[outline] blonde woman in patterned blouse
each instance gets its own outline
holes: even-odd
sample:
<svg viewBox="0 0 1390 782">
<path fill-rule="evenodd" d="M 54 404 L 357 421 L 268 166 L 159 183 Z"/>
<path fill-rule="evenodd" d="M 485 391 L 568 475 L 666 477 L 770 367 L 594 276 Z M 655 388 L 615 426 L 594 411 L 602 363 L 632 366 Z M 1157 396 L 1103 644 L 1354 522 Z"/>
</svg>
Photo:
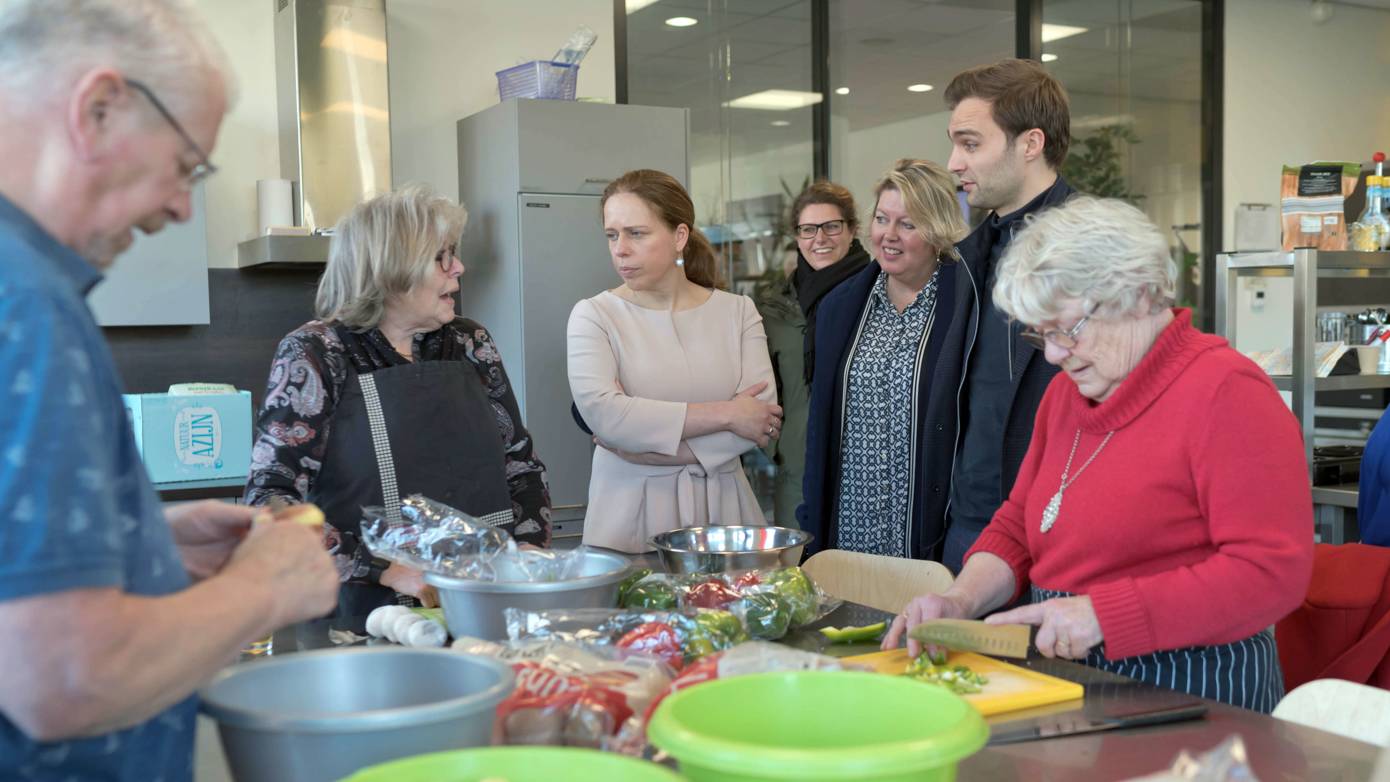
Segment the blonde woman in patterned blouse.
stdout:
<svg viewBox="0 0 1390 782">
<path fill-rule="evenodd" d="M 435 597 L 418 572 L 373 558 L 358 537 L 362 506 L 379 506 L 417 492 L 507 529 L 519 542 L 548 545 L 550 504 L 543 466 L 526 428 L 496 346 L 484 326 L 457 315 L 456 297 L 465 268 L 455 253 L 467 216 L 464 208 L 420 186 L 409 186 L 358 205 L 338 223 L 316 300 L 316 318 L 283 338 L 272 365 L 265 402 L 257 422 L 250 479 L 245 496 L 248 504 L 313 501 L 326 510 L 325 541 L 337 564 L 341 581 L 339 615 L 359 615 L 408 595 L 433 604 Z"/>
<path fill-rule="evenodd" d="M 821 303 L 815 342 L 818 354 L 813 378 L 802 508 L 797 515 L 817 538 L 816 548 L 838 548 L 886 556 L 909 557 L 922 536 L 923 497 L 941 490 L 948 477 L 928 474 L 920 456 L 924 441 L 941 433 L 926 430 L 925 407 L 957 283 L 954 243 L 967 234 L 951 175 L 931 160 L 900 159 L 876 184 L 868 248 L 876 260 L 828 294 Z"/>
</svg>

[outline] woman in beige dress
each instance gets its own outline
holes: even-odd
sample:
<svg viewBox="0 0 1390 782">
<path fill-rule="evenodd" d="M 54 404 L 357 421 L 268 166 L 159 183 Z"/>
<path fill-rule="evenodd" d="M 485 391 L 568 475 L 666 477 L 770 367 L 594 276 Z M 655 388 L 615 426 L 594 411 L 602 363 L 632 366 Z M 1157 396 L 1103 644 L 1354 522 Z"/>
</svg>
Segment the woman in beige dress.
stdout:
<svg viewBox="0 0 1390 782">
<path fill-rule="evenodd" d="M 606 187 L 602 201 L 604 225 L 613 265 L 624 283 L 574 306 L 568 325 L 568 376 L 576 407 L 596 437 L 583 542 L 630 553 L 649 551 L 651 536 L 680 527 L 766 523 L 741 466 L 739 455 L 774 438 L 782 425 L 761 318 L 750 298 L 719 290 L 717 263 L 709 242 L 695 226 L 692 201 L 680 183 L 664 172 L 643 169 L 629 172 Z"/>
</svg>

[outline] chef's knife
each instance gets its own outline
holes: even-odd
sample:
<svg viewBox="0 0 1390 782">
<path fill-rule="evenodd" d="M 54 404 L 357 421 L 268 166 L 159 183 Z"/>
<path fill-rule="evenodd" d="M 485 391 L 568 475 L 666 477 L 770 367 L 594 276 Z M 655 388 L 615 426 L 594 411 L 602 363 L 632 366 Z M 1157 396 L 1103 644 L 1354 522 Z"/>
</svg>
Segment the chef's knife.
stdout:
<svg viewBox="0 0 1390 782">
<path fill-rule="evenodd" d="M 1201 718 L 1207 711 L 1207 705 L 1198 699 L 1172 699 L 1178 702 L 1146 707 L 1136 704 L 1095 703 L 1088 692 L 1088 703 L 1084 709 L 995 724 L 992 728 L 988 744 L 992 746 L 1088 733 L 1170 723 Z"/>
<path fill-rule="evenodd" d="M 935 619 L 916 625 L 908 631 L 909 637 L 922 643 L 945 647 L 952 650 L 974 652 L 989 655 L 1023 659 L 1027 659 L 1032 626 L 1024 624 L 1007 624 L 991 625 L 979 620 Z"/>
</svg>

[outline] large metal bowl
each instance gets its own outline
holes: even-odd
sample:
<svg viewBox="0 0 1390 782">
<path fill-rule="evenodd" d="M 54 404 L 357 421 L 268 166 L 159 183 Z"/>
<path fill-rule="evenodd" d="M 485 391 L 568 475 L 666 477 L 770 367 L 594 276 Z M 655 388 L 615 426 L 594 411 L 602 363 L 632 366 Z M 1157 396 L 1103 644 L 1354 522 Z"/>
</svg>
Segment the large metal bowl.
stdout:
<svg viewBox="0 0 1390 782">
<path fill-rule="evenodd" d="M 682 528 L 652 536 L 651 541 L 667 571 L 673 574 L 687 574 L 727 572 L 755 569 L 775 569 L 799 564 L 804 546 L 815 537 L 807 532 L 791 528 L 770 526 L 729 526 Z"/>
<path fill-rule="evenodd" d="M 617 553 L 589 550 L 584 554 L 578 578 L 551 582 L 509 581 L 482 581 L 449 577 L 432 573 L 425 573 L 425 582 L 436 587 L 450 634 L 456 638 L 466 636 L 491 640 L 503 640 L 508 637 L 504 609 L 511 607 L 526 610 L 540 610 L 556 608 L 616 608 L 618 587 L 631 569 L 628 559 Z"/>
<path fill-rule="evenodd" d="M 331 782 L 372 764 L 422 753 L 489 745 L 497 704 L 514 689 L 511 667 L 495 660 L 446 650 L 391 647 L 311 651 L 239 664 L 222 671 L 201 692 L 203 711 L 218 721 L 220 735 L 233 778 L 241 782 Z"/>
</svg>

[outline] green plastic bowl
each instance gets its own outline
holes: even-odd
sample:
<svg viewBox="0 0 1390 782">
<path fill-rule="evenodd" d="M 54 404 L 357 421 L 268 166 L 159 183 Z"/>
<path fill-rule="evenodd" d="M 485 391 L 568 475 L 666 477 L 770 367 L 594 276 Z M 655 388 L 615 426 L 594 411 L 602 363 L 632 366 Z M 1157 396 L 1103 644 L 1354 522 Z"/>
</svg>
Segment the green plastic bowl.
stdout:
<svg viewBox="0 0 1390 782">
<path fill-rule="evenodd" d="M 682 777 L 660 765 L 613 753 L 587 749 L 537 746 L 513 746 L 449 751 L 416 756 L 368 767 L 341 782 L 476 782 L 498 780 L 509 782 L 553 782 L 560 779 L 569 782 L 681 782 Z"/>
<path fill-rule="evenodd" d="M 690 782 L 746 782 L 780 780 L 861 780 L 879 782 L 952 782 L 958 762 L 979 750 L 988 740 L 989 730 L 981 715 L 954 693 L 907 678 L 870 673 L 805 671 L 751 675 L 713 681 L 678 691 L 662 702 L 648 726 L 649 741 L 673 755 Z"/>
</svg>

